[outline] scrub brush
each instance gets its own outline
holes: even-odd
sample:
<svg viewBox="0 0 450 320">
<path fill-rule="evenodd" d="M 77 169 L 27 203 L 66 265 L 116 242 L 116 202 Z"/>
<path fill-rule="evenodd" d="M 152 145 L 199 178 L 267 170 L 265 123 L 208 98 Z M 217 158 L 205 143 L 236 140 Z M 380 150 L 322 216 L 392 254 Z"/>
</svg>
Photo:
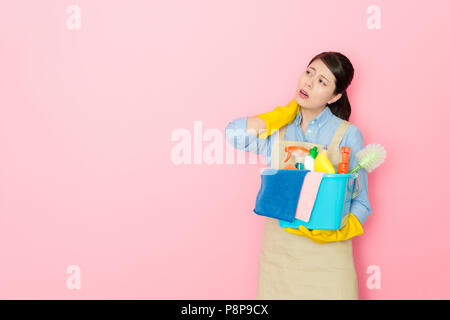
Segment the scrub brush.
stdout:
<svg viewBox="0 0 450 320">
<path fill-rule="evenodd" d="M 383 146 L 379 144 L 373 143 L 368 145 L 359 151 L 355 156 L 359 162 L 357 166 L 350 171 L 350 175 L 362 168 L 366 169 L 367 172 L 370 172 L 376 168 L 383 163 L 386 157 L 386 152 Z"/>
</svg>

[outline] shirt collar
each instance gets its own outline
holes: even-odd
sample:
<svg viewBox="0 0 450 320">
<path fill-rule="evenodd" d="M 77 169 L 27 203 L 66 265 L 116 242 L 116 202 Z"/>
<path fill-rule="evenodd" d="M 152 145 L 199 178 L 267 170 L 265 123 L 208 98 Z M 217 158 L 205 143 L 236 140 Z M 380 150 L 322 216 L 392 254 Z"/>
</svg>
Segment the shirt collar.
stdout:
<svg viewBox="0 0 450 320">
<path fill-rule="evenodd" d="M 322 112 L 318 115 L 312 120 L 311 121 L 315 120 L 315 122 L 314 124 L 321 126 L 327 122 L 332 116 L 333 115 L 330 109 L 327 105 Z M 300 111 L 299 111 L 294 122 L 295 123 L 299 126 L 302 118 L 302 115 Z"/>
</svg>

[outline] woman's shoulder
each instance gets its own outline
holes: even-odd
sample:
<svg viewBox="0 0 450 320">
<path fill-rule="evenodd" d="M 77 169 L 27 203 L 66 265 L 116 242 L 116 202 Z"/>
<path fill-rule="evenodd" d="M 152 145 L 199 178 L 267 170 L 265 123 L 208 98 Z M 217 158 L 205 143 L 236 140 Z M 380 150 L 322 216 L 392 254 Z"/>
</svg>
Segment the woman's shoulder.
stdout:
<svg viewBox="0 0 450 320">
<path fill-rule="evenodd" d="M 343 120 L 343 119 L 336 116 L 337 115 L 332 114 L 332 120 L 333 126 L 337 128 L 340 124 L 344 121 L 348 122 L 348 126 L 345 135 L 350 135 L 352 136 L 357 135 L 361 135 L 361 132 L 359 128 L 354 124 L 347 120 Z"/>
<path fill-rule="evenodd" d="M 346 143 L 348 145 L 356 145 L 360 146 L 364 144 L 363 139 L 362 133 L 358 126 L 348 121 L 346 121 L 350 123 L 349 124 L 342 140 L 342 142 Z"/>
<path fill-rule="evenodd" d="M 361 131 L 356 125 L 351 122 L 347 120 L 345 120 L 333 114 L 331 114 L 332 116 L 332 122 L 333 124 L 336 128 L 344 121 L 348 122 L 348 126 L 346 130 L 345 135 L 355 136 L 361 135 Z"/>
<path fill-rule="evenodd" d="M 361 135 L 361 130 L 354 124 L 348 121 L 347 121 L 349 124 L 347 130 L 349 134 L 354 135 Z"/>
</svg>

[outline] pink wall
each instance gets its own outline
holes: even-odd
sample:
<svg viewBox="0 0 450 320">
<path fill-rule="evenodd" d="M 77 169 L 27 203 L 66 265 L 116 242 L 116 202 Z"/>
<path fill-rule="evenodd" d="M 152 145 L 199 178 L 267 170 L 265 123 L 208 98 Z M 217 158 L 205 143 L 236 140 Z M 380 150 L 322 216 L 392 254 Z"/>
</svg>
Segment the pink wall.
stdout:
<svg viewBox="0 0 450 320">
<path fill-rule="evenodd" d="M 353 241 L 361 299 L 450 299 L 450 245 L 447 237 L 450 216 L 446 201 L 449 197 L 448 136 L 449 51 L 448 47 L 450 2 L 376 1 L 267 1 L 63 1 L 3 1 L 0 5 L 0 145 L 1 151 L 0 240 L 0 299 L 254 299 L 256 295 L 258 257 L 264 219 L 252 212 L 259 185 L 261 163 L 225 163 L 225 127 L 231 119 L 269 111 L 292 98 L 298 77 L 311 58 L 322 51 L 339 51 L 348 56 L 355 67 L 355 77 L 348 91 L 353 110 L 350 120 L 362 130 L 365 143 L 376 142 L 385 146 L 388 154 L 385 164 L 369 175 L 369 196 L 373 212 L 365 224 L 365 234 Z M 175 164 L 173 153 L 178 142 L 171 139 L 176 132 L 194 134 L 194 121 L 199 121 L 203 132 L 215 135 L 214 143 L 223 149 L 219 163 L 208 164 L 199 147 L 207 153 L 210 141 L 192 143 L 192 163 Z M 380 269 L 381 287 L 371 289 L 366 285 L 371 265 Z M 379 6 L 381 29 L 371 29 L 372 5 Z M 69 285 L 73 265 L 78 267 L 79 290 Z M 80 9 L 80 20 L 68 9 L 73 3 Z M 69 29 L 79 21 L 81 29 Z M 194 164 L 194 154 L 200 157 L 200 163 Z"/>
</svg>

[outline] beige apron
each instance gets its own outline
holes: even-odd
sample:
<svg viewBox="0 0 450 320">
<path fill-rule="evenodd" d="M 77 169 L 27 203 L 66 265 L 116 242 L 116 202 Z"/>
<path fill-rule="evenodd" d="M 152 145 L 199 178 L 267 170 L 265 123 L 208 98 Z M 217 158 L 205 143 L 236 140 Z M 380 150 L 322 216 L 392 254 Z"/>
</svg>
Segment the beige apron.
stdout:
<svg viewBox="0 0 450 320">
<path fill-rule="evenodd" d="M 358 299 L 358 287 L 356 271 L 354 265 L 352 243 L 352 239 L 341 241 L 319 244 L 306 237 L 290 233 L 279 226 L 279 220 L 266 217 L 259 259 L 259 267 L 257 299 L 340 299 Z M 301 146 L 309 149 L 317 145 L 318 151 L 323 149 L 324 145 L 288 140 L 284 140 L 285 126 L 274 133 L 271 158 L 272 163 L 271 167 L 275 169 L 282 169 L 289 163 L 294 164 L 294 157 L 290 158 L 288 162 L 284 162 L 287 156 L 284 146 Z M 338 127 L 332 140 L 328 147 L 328 157 L 333 166 L 337 169 L 340 156 L 339 145 L 350 122 L 343 120 Z"/>
</svg>

